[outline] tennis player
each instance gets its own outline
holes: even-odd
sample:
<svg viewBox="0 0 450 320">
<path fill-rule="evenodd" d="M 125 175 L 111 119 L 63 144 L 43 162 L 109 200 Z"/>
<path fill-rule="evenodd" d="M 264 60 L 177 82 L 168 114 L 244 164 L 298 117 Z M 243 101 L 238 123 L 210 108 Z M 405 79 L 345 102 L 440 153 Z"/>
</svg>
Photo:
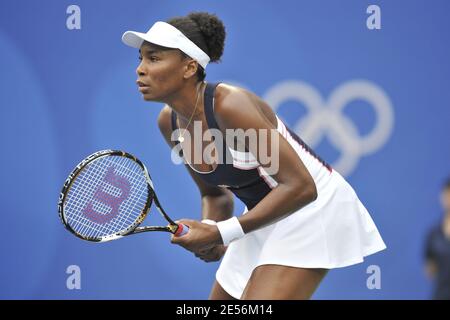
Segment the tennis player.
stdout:
<svg viewBox="0 0 450 320">
<path fill-rule="evenodd" d="M 172 242 L 182 246 L 205 261 L 217 261 L 223 257 L 209 299 L 309 299 L 329 270 L 361 263 L 364 257 L 385 249 L 385 245 L 371 217 L 353 189 L 339 173 L 317 155 L 291 130 L 280 120 L 267 103 L 250 91 L 224 83 L 205 82 L 205 70 L 208 63 L 221 61 L 226 33 L 222 21 L 215 15 L 203 12 L 196 12 L 183 17 L 176 17 L 165 22 L 157 21 L 146 34 L 127 30 L 122 37 L 123 43 L 139 49 L 141 62 L 137 68 L 137 84 L 145 100 L 165 103 L 159 116 L 158 125 L 166 141 L 184 157 L 186 167 L 201 192 L 202 222 L 185 219 L 179 221 L 190 227 L 186 235 L 172 238 Z M 244 214 L 238 217 L 233 216 L 233 193 L 246 205 Z M 196 129 L 202 138 L 208 132 L 220 133 L 220 139 L 194 139 Z M 256 140 L 239 134 L 229 137 L 240 130 L 246 132 L 257 131 Z M 212 140 L 213 150 L 208 153 Z M 270 61 L 276 63 L 277 56 Z M 260 76 L 265 75 L 262 67 Z"/>
</svg>

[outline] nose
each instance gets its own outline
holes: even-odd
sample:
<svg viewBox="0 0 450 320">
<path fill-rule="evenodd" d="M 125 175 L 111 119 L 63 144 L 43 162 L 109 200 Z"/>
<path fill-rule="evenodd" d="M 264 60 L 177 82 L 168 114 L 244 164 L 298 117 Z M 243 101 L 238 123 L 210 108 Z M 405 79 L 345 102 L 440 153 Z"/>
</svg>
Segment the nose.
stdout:
<svg viewBox="0 0 450 320">
<path fill-rule="evenodd" d="M 140 76 L 146 75 L 145 74 L 145 72 L 143 66 L 143 62 L 141 61 L 136 70 L 137 75 Z"/>
</svg>

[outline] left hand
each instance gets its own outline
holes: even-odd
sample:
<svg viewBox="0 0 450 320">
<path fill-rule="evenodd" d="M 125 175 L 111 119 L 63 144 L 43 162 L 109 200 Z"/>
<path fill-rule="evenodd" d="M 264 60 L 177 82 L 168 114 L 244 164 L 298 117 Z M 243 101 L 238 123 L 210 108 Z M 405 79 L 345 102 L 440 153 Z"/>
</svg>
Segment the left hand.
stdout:
<svg viewBox="0 0 450 320">
<path fill-rule="evenodd" d="M 227 247 L 222 244 L 220 245 L 216 245 L 208 249 L 198 251 L 195 254 L 196 257 L 199 258 L 205 262 L 213 262 L 217 261 L 221 259 L 225 253 L 227 249 Z"/>
<path fill-rule="evenodd" d="M 199 222 L 194 220 L 182 219 L 175 222 L 181 223 L 189 227 L 188 233 L 182 236 L 171 235 L 171 243 L 179 245 L 192 252 L 196 253 L 202 250 L 208 249 L 218 244 L 222 244 L 222 240 L 217 226 Z"/>
</svg>

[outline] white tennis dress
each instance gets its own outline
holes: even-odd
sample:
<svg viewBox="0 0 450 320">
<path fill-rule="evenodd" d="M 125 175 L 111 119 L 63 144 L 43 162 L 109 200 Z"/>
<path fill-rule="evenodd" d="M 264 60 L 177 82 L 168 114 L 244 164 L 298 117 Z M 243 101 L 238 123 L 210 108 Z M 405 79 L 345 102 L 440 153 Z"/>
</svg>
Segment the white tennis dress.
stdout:
<svg viewBox="0 0 450 320">
<path fill-rule="evenodd" d="M 295 150 L 313 178 L 317 188 L 318 196 L 316 200 L 285 218 L 275 223 L 247 234 L 242 238 L 230 244 L 224 256 L 216 275 L 216 279 L 225 291 L 235 298 L 240 298 L 253 270 L 260 265 L 270 264 L 306 268 L 324 268 L 328 269 L 344 267 L 363 262 L 364 257 L 373 254 L 386 248 L 385 244 L 368 212 L 349 183 L 334 169 L 329 170 L 314 156 L 297 142 L 286 128 L 282 121 L 278 119 L 278 130 Z M 236 162 L 239 166 L 239 159 L 246 159 L 244 154 L 231 150 Z"/>
<path fill-rule="evenodd" d="M 328 269 L 344 267 L 362 262 L 364 257 L 385 249 L 386 247 L 371 217 L 353 189 L 344 178 L 321 158 L 277 117 L 277 130 L 289 143 L 296 152 L 314 180 L 318 194 L 316 200 L 281 220 L 265 227 L 249 233 L 242 238 L 231 243 L 224 256 L 215 278 L 227 293 L 236 298 L 240 298 L 254 269 L 260 265 L 271 264 L 304 268 L 324 268 Z M 246 207 L 244 214 L 265 197 L 271 190 L 277 186 L 277 182 L 263 169 L 251 153 L 239 152 L 229 148 L 223 143 L 223 151 L 233 158 L 232 164 L 219 164 L 214 171 L 205 173 L 194 171 L 201 179 L 210 184 L 226 187 L 245 203 Z M 205 115 L 209 128 L 219 129 L 214 114 L 214 92 L 218 83 L 208 83 L 205 92 Z M 172 123 L 173 131 L 177 129 L 175 112 L 172 112 Z"/>
</svg>

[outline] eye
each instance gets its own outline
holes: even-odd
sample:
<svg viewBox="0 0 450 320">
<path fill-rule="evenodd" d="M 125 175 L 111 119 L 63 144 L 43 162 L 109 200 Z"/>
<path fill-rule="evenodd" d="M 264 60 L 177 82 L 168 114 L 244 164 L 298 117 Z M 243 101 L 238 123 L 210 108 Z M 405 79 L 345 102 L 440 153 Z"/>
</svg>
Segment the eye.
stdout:
<svg viewBox="0 0 450 320">
<path fill-rule="evenodd" d="M 152 60 L 153 62 L 158 60 L 158 58 L 154 56 L 151 56 L 150 58 L 151 62 Z"/>
</svg>

